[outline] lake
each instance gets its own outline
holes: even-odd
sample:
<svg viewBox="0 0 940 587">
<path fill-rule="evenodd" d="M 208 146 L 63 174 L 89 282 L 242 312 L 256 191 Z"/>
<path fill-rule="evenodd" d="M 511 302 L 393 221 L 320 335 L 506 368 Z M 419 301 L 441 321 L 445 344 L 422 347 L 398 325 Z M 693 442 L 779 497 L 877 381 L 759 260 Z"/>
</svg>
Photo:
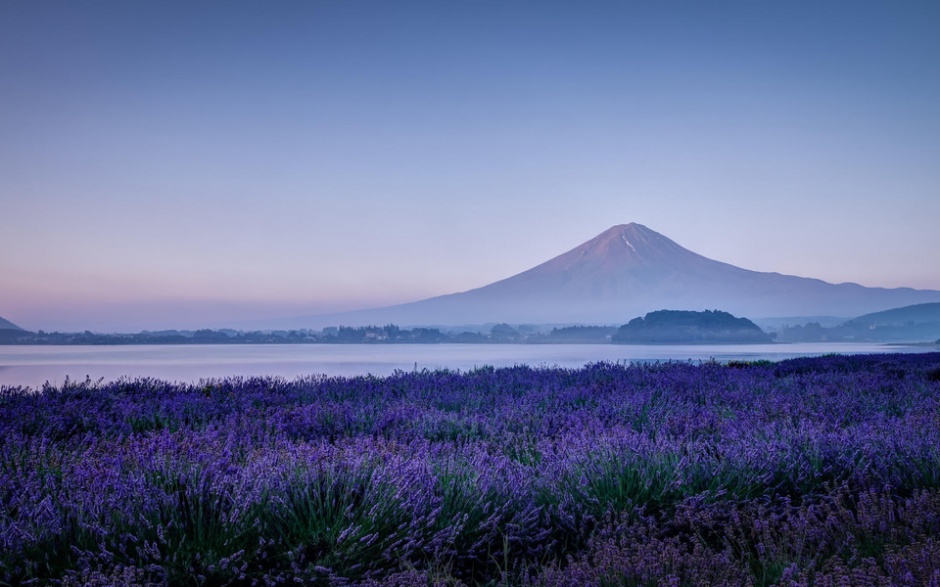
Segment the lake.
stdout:
<svg viewBox="0 0 940 587">
<path fill-rule="evenodd" d="M 23 386 L 37 388 L 47 381 L 57 386 L 65 380 L 103 379 L 107 382 L 121 378 L 151 377 L 173 381 L 191 382 L 233 376 L 276 376 L 288 379 L 315 374 L 338 375 L 389 375 L 396 370 L 435 369 L 469 370 L 484 366 L 510 366 L 515 365 L 577 367 L 597 361 L 621 362 L 735 360 L 775 360 L 832 353 L 850 354 L 936 351 L 936 346 L 903 346 L 859 343 L 798 343 L 765 345 L 572 345 L 478 344 L 392 345 L 139 345 L 117 346 L 0 346 L 0 386 Z"/>
</svg>

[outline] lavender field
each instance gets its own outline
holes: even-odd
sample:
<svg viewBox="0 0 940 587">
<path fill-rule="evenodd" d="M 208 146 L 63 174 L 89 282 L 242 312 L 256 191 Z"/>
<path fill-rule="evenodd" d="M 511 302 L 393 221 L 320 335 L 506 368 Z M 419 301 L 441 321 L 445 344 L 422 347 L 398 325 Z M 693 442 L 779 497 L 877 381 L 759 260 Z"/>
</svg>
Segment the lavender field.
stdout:
<svg viewBox="0 0 940 587">
<path fill-rule="evenodd" d="M 37 391 L 11 387 L 0 391 L 0 585 L 265 585 L 436 586 L 871 585 L 940 586 L 940 353 L 912 355 L 835 356 L 752 363 L 593 364 L 581 369 L 485 368 L 464 373 L 444 371 L 399 372 L 389 377 L 217 380 L 190 386 L 151 380 L 70 383 Z"/>
</svg>

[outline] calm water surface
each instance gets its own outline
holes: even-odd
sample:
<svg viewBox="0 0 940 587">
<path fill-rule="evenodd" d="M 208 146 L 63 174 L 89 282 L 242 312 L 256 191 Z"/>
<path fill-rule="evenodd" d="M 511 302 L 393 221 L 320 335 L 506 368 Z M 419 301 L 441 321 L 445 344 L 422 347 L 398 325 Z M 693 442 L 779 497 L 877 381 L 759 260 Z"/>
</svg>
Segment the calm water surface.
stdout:
<svg viewBox="0 0 940 587">
<path fill-rule="evenodd" d="M 429 369 L 451 369 L 468 370 L 484 366 L 510 366 L 515 365 L 577 367 L 596 361 L 624 362 L 677 360 L 682 361 L 757 359 L 779 360 L 808 355 L 932 351 L 937 347 L 910 347 L 855 343 L 803 343 L 768 345 L 533 345 L 448 344 L 426 345 L 140 345 L 118 346 L 0 346 L 0 386 L 40 387 L 44 383 L 61 384 L 67 376 L 71 380 L 151 377 L 174 381 L 190 382 L 232 376 L 276 376 L 289 379 L 315 374 L 340 375 L 388 375 L 396 370 Z"/>
</svg>

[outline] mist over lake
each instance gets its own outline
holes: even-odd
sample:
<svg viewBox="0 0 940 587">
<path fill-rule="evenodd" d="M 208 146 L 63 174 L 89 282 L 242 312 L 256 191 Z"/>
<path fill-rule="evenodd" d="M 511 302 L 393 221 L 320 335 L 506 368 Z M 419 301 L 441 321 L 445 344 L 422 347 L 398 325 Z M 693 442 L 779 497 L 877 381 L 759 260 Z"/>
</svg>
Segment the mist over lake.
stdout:
<svg viewBox="0 0 940 587">
<path fill-rule="evenodd" d="M 448 369 L 466 371 L 485 366 L 497 367 L 519 365 L 577 368 L 592 362 L 610 362 L 772 360 L 837 353 L 841 354 L 915 352 L 935 350 L 936 346 L 905 346 L 853 343 L 796 343 L 771 345 L 536 345 L 501 344 L 393 345 L 168 345 L 102 346 L 0 346 L 0 386 L 24 386 L 39 388 L 45 381 L 60 386 L 67 376 L 70 380 L 136 378 L 146 377 L 184 382 L 231 377 L 275 376 L 288 379 L 323 374 L 331 376 L 389 375 L 396 371 Z"/>
</svg>

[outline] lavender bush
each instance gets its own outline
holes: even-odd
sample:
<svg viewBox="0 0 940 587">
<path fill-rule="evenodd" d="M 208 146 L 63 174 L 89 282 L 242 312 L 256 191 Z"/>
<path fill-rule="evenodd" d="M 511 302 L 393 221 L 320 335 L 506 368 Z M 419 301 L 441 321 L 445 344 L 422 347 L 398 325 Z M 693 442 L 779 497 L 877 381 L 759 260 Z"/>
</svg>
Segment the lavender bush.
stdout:
<svg viewBox="0 0 940 587">
<path fill-rule="evenodd" d="M 182 386 L 149 379 L 108 383 L 73 382 L 37 390 L 0 389 L 0 585 L 280 585 L 422 586 L 841 585 L 940 585 L 940 361 L 940 354 L 819 357 L 778 363 L 591 365 L 579 370 L 515 368 L 399 373 L 387 378 L 227 379 Z"/>
</svg>

